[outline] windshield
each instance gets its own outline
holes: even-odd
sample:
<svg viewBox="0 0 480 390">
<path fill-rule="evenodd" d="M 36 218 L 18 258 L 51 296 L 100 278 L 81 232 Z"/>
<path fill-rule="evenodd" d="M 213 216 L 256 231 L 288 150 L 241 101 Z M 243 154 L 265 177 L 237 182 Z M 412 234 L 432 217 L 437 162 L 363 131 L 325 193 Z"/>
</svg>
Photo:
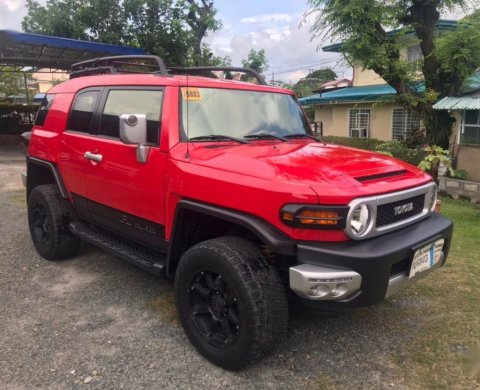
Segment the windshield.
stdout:
<svg viewBox="0 0 480 390">
<path fill-rule="evenodd" d="M 224 89 L 202 88 L 191 88 L 182 88 L 182 112 L 184 135 L 190 139 L 197 138 L 198 140 L 205 136 L 220 135 L 243 139 L 243 137 L 258 134 L 269 134 L 282 137 L 297 134 L 312 134 L 303 112 L 293 96 L 285 94 L 275 93 Z"/>
</svg>

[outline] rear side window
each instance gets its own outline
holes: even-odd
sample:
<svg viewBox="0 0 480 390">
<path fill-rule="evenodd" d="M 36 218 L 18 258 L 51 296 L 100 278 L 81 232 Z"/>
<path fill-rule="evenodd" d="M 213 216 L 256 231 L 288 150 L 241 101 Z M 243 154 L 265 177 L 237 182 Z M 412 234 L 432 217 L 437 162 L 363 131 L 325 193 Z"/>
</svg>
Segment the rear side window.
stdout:
<svg viewBox="0 0 480 390">
<path fill-rule="evenodd" d="M 35 125 L 38 126 L 43 126 L 45 122 L 48 113 L 53 102 L 54 96 L 56 95 L 52 94 L 47 94 L 42 101 L 35 120 Z"/>
<path fill-rule="evenodd" d="M 119 117 L 123 114 L 145 114 L 147 119 L 147 142 L 159 145 L 159 132 L 163 91 L 161 90 L 115 90 L 109 91 L 102 114 L 100 126 L 99 135 L 118 138 L 119 136 Z"/>
<path fill-rule="evenodd" d="M 99 91 L 86 91 L 78 94 L 75 99 L 71 112 L 68 124 L 68 129 L 74 131 L 83 132 L 88 133 L 89 132 L 95 106 L 99 96 Z"/>
</svg>

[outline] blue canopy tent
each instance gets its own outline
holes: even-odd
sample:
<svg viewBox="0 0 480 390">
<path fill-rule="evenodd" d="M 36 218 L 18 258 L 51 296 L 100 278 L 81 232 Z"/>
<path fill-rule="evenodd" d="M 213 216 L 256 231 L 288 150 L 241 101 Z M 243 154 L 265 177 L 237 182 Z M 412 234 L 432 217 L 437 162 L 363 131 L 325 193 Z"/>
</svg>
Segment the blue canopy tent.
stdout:
<svg viewBox="0 0 480 390">
<path fill-rule="evenodd" d="M 30 67 L 35 70 L 46 68 L 53 70 L 69 70 L 71 65 L 74 63 L 95 58 L 116 55 L 140 55 L 144 54 L 144 49 L 116 45 L 93 42 L 35 34 L 19 32 L 10 30 L 0 30 L 0 67 L 12 66 L 17 69 L 26 67 Z"/>
<path fill-rule="evenodd" d="M 23 72 L 24 74 L 26 99 L 29 100 L 27 82 L 26 76 L 24 71 L 27 67 L 29 72 L 36 72 L 41 69 L 47 69 L 48 74 L 57 71 L 68 71 L 72 64 L 83 61 L 106 56 L 125 55 L 144 55 L 144 50 L 139 48 L 92 42 L 80 40 L 56 37 L 43 35 L 19 32 L 10 30 L 0 30 L 0 72 Z"/>
</svg>

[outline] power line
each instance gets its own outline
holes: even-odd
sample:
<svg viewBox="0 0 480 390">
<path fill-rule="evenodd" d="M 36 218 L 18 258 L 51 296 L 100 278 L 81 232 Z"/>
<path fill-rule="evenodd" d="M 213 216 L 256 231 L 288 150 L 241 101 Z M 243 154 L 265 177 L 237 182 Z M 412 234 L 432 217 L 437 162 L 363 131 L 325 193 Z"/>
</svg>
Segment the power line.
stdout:
<svg viewBox="0 0 480 390">
<path fill-rule="evenodd" d="M 333 61 L 333 59 L 331 60 L 327 60 L 317 61 L 319 60 L 304 62 L 292 64 L 287 64 L 283 65 L 273 66 L 272 69 L 278 69 L 288 67 L 301 65 L 310 66 L 316 66 L 317 64 L 321 64 L 326 61 L 331 62 L 329 61 Z M 335 60 L 335 61 L 340 60 L 340 58 L 336 59 Z"/>
<path fill-rule="evenodd" d="M 279 72 L 275 72 L 276 75 L 281 74 L 288 73 L 300 70 L 304 70 L 309 69 L 314 65 L 309 65 L 299 68 L 291 69 Z M 338 59 L 333 60 L 327 61 L 320 63 L 316 64 L 318 65 L 322 65 L 338 61 Z M 270 74 L 266 74 L 266 76 L 270 76 L 274 73 L 268 73 Z"/>
</svg>

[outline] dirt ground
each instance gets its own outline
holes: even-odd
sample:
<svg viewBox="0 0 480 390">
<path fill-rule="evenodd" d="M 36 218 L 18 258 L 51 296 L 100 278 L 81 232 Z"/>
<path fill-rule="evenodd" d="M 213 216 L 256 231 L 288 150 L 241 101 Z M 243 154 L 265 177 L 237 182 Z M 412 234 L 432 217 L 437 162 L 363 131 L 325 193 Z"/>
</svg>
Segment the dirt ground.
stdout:
<svg viewBox="0 0 480 390">
<path fill-rule="evenodd" d="M 173 285 L 171 281 L 153 276 L 94 247 L 85 244 L 75 259 L 59 262 L 47 262 L 37 255 L 30 240 L 26 219 L 26 203 L 20 177 L 24 164 L 21 157 L 14 154 L 8 158 L 5 153 L 0 161 L 0 389 L 64 388 L 133 389 L 147 388 L 168 389 L 294 389 L 355 388 L 402 389 L 410 388 L 403 373 L 398 370 L 397 354 L 422 328 L 422 311 L 426 304 L 424 299 L 401 294 L 377 306 L 348 313 L 291 314 L 288 337 L 278 350 L 256 365 L 236 373 L 227 372 L 213 365 L 197 354 L 186 338 L 178 321 L 174 304 Z"/>
</svg>

